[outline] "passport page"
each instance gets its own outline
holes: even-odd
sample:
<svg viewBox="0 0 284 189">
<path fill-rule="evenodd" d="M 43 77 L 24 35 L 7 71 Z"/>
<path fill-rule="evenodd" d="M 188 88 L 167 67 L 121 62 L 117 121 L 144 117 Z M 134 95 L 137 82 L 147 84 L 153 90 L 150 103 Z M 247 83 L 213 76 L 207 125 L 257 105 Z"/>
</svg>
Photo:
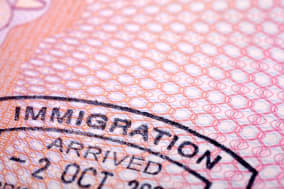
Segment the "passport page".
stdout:
<svg viewBox="0 0 284 189">
<path fill-rule="evenodd" d="M 0 0 L 0 189 L 51 189 L 58 188 L 139 189 L 256 188 L 284 188 L 284 51 L 284 0 Z"/>
</svg>

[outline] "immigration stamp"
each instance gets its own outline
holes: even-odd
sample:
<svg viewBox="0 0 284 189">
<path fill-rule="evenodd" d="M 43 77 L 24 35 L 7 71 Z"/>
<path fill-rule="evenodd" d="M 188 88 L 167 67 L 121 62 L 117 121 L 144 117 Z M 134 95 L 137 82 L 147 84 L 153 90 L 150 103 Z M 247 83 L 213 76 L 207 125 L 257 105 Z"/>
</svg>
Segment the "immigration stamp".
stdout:
<svg viewBox="0 0 284 189">
<path fill-rule="evenodd" d="M 11 96 L 0 98 L 0 102 L 5 109 L 1 109 L 2 121 L 0 132 L 1 149 L 0 160 L 0 187 L 21 189 L 32 188 L 99 188 L 159 189 L 174 188 L 181 188 L 185 186 L 189 188 L 216 188 L 223 186 L 245 188 L 251 188 L 257 175 L 257 171 L 241 156 L 214 139 L 203 135 L 194 129 L 194 126 L 186 125 L 141 110 L 133 109 L 128 107 L 91 100 L 53 96 Z"/>
</svg>

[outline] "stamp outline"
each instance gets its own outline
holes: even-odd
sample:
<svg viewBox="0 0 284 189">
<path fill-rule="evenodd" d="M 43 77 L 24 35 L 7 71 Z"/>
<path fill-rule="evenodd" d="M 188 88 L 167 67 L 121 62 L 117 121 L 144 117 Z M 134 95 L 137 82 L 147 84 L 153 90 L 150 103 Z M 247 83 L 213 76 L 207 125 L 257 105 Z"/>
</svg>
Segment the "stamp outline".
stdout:
<svg viewBox="0 0 284 189">
<path fill-rule="evenodd" d="M 100 102 L 96 100 L 90 100 L 78 98 L 68 97 L 55 96 L 33 95 L 26 95 L 24 96 L 10 96 L 0 97 L 0 102 L 14 100 L 46 100 L 61 101 L 82 103 L 109 108 L 132 113 L 150 118 L 162 122 L 190 133 L 195 136 L 204 140 L 215 146 L 228 154 L 239 163 L 248 170 L 251 174 L 250 178 L 246 186 L 247 189 L 253 188 L 252 186 L 258 173 L 258 171 L 254 168 L 240 156 L 225 146 L 210 138 L 197 132 L 190 128 L 177 122 L 168 119 L 163 117 L 152 114 L 148 112 L 138 110 L 124 106 L 117 105 L 109 103 Z M 99 138 L 105 140 L 109 140 L 113 142 L 117 142 L 121 144 L 130 146 L 147 152 L 153 155 L 155 155 L 176 165 L 182 168 L 199 179 L 206 184 L 205 189 L 209 188 L 213 184 L 208 180 L 200 175 L 195 171 L 172 159 L 158 152 L 155 152 L 149 149 L 138 146 L 138 145 L 115 139 L 87 132 L 76 131 L 69 129 L 65 129 L 34 127 L 18 127 L 16 128 L 0 129 L 0 136 L 2 132 L 21 131 L 48 131 L 59 132 L 63 133 L 74 134 L 91 137 Z"/>
</svg>

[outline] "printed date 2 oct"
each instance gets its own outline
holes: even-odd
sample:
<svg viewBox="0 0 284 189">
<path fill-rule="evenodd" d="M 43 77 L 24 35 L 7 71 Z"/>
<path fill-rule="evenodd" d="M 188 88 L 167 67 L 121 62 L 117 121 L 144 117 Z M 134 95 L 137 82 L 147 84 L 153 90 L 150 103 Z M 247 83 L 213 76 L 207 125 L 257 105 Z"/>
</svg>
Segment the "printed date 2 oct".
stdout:
<svg viewBox="0 0 284 189">
<path fill-rule="evenodd" d="M 111 172 L 106 171 L 102 171 L 98 172 L 96 168 L 92 167 L 82 168 L 79 164 L 75 163 L 69 163 L 64 166 L 64 167 L 60 177 L 62 183 L 66 184 L 70 184 L 74 183 L 78 185 L 78 187 L 82 188 L 86 188 L 95 187 L 98 189 L 103 189 L 103 186 L 115 175 Z M 34 170 L 31 175 L 35 178 L 41 180 L 45 179 L 42 173 L 48 169 L 50 167 L 51 163 L 49 159 L 45 157 L 38 160 L 39 164 L 41 165 L 41 167 Z M 163 187 L 161 186 L 153 186 L 149 183 L 138 183 L 140 182 L 136 180 L 132 180 L 128 182 L 128 186 L 132 189 L 163 189 Z M 102 176 L 98 183 L 94 183 L 95 179 L 91 179 L 91 182 L 90 180 L 90 176 L 96 177 L 99 174 L 103 175 Z"/>
</svg>

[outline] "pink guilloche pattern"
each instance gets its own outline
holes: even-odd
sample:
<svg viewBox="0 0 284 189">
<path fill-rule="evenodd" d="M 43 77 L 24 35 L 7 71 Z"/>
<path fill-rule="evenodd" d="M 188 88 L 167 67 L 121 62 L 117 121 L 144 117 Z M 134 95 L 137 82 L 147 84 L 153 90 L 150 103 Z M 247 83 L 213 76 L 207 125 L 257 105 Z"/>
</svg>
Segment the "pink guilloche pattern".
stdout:
<svg viewBox="0 0 284 189">
<path fill-rule="evenodd" d="M 41 40 L 31 58 L 21 64 L 14 90 L 12 95 L 51 95 L 92 99 L 126 106 L 159 115 L 181 123 L 223 144 L 241 156 L 259 172 L 254 184 L 253 188 L 284 188 L 284 182 L 284 74 L 283 70 L 284 54 L 284 1 L 278 0 L 193 0 L 128 0 L 107 1 L 101 0 L 87 0 L 86 5 L 79 17 L 73 21 L 71 26 L 63 31 L 49 36 Z M 242 183 L 243 177 L 242 172 L 236 164 L 234 172 L 227 172 L 222 164 L 215 170 L 224 174 L 221 178 L 210 177 L 212 181 L 222 179 L 224 188 L 240 188 L 230 183 L 231 178 Z M 198 183 L 191 185 L 182 172 L 175 173 L 169 166 L 166 174 L 181 177 L 182 182 L 167 180 L 170 188 L 186 186 L 194 188 L 202 185 Z M 63 12 L 62 17 L 69 12 Z M 124 181 L 122 176 L 118 181 Z M 56 23 L 56 19 L 49 22 Z"/>
</svg>

